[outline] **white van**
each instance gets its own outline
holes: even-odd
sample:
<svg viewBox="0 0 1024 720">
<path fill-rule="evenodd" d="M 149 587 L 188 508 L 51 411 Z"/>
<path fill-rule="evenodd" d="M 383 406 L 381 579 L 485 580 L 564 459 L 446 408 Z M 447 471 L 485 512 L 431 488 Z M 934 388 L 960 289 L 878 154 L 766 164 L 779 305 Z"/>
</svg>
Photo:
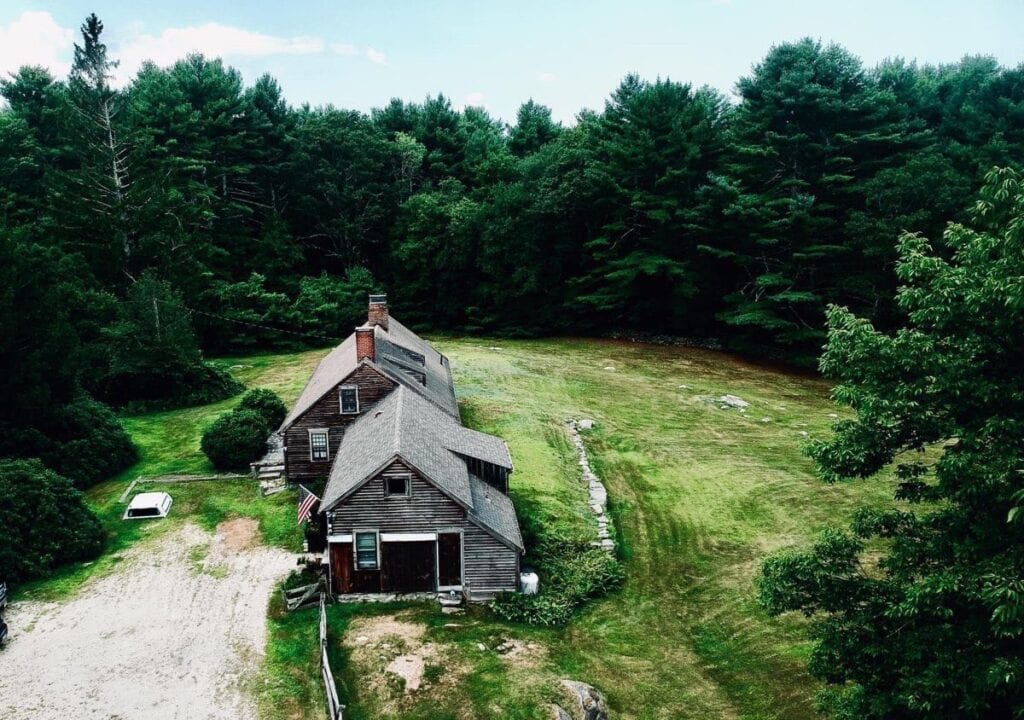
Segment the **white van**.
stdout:
<svg viewBox="0 0 1024 720">
<path fill-rule="evenodd" d="M 136 519 L 162 518 L 167 516 L 171 508 L 172 502 L 171 496 L 165 492 L 153 492 L 149 493 L 140 493 L 134 496 L 123 516 L 123 520 Z"/>
</svg>

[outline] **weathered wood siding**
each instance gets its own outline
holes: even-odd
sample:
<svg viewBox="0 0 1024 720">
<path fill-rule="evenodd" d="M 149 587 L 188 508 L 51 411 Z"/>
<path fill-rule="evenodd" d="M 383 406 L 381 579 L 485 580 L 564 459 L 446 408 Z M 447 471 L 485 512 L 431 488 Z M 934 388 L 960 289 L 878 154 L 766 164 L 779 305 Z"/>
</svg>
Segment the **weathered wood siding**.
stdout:
<svg viewBox="0 0 1024 720">
<path fill-rule="evenodd" d="M 336 385 L 294 422 L 285 433 L 285 473 L 289 483 L 310 479 L 322 479 L 327 477 L 345 429 L 352 422 L 370 409 L 393 389 L 395 383 L 372 368 L 362 364 L 349 376 Z M 329 458 L 325 461 L 314 461 L 310 460 L 309 430 L 327 428 L 329 432 Z M 338 389 L 342 385 L 356 385 L 359 389 L 359 414 L 341 414 Z"/>
<path fill-rule="evenodd" d="M 465 510 L 435 487 L 400 461 L 396 461 L 377 476 L 369 480 L 333 511 L 329 517 L 329 534 L 335 535 L 350 532 L 354 529 L 378 530 L 382 532 L 434 532 L 442 528 L 463 528 L 467 523 Z M 384 477 L 412 474 L 411 496 L 384 496 Z"/>
<path fill-rule="evenodd" d="M 380 532 L 436 532 L 455 529 L 463 530 L 463 584 L 469 586 L 473 599 L 488 599 L 498 592 L 518 590 L 519 552 L 506 545 L 468 519 L 465 509 L 400 461 L 396 460 L 392 465 L 370 480 L 328 514 L 329 534 L 338 535 L 350 533 L 356 530 L 376 530 Z M 384 477 L 411 474 L 411 496 L 384 496 Z M 353 591 L 363 591 L 375 581 L 368 573 L 358 572 L 353 574 Z M 389 551 L 403 543 L 387 543 Z"/>
<path fill-rule="evenodd" d="M 467 584 L 474 600 L 483 600 L 490 599 L 500 592 L 514 592 L 518 590 L 519 567 L 520 559 L 518 551 L 512 549 L 478 526 L 470 524 L 464 534 L 464 588 Z"/>
</svg>

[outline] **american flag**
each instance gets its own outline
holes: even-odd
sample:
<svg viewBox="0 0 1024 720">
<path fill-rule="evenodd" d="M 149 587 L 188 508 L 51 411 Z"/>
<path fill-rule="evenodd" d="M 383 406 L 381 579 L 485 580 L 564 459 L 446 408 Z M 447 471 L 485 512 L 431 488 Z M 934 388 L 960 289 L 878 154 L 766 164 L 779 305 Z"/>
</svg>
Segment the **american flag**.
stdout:
<svg viewBox="0 0 1024 720">
<path fill-rule="evenodd" d="M 299 485 L 299 499 L 297 515 L 297 523 L 302 524 L 310 519 L 313 507 L 318 503 L 320 499 L 302 485 Z"/>
</svg>

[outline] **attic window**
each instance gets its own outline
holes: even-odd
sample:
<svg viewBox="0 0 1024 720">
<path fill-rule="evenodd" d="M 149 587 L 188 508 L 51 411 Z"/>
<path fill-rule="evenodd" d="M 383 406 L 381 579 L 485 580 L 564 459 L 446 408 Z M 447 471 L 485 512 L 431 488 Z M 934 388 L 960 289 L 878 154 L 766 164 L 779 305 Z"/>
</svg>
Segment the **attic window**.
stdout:
<svg viewBox="0 0 1024 720">
<path fill-rule="evenodd" d="M 340 413 L 344 414 L 355 414 L 359 412 L 359 399 L 357 386 L 340 386 L 339 393 Z"/>
<path fill-rule="evenodd" d="M 327 461 L 329 457 L 328 431 L 325 429 L 309 430 L 310 450 L 310 461 Z"/>
<path fill-rule="evenodd" d="M 408 497 L 411 493 L 411 484 L 409 475 L 404 475 L 400 476 L 395 476 L 385 477 L 384 482 L 384 492 L 386 497 L 397 496 L 404 496 Z"/>
</svg>

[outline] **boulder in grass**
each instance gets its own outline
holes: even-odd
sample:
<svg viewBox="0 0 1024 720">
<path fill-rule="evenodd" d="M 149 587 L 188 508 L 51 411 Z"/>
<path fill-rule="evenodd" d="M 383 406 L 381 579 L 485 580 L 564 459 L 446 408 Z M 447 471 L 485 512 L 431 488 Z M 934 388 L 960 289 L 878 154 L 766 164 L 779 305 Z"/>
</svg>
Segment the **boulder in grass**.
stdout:
<svg viewBox="0 0 1024 720">
<path fill-rule="evenodd" d="M 591 430 L 594 426 L 594 421 L 590 419 L 582 419 L 577 423 L 579 430 Z"/>
<path fill-rule="evenodd" d="M 725 394 L 717 399 L 718 402 L 727 407 L 742 409 L 749 407 L 750 403 L 737 396 L 729 394 Z"/>
<path fill-rule="evenodd" d="M 571 715 L 563 708 L 555 703 L 550 706 L 550 716 L 551 720 L 572 720 Z"/>
<path fill-rule="evenodd" d="M 607 700 L 603 694 L 591 685 L 573 680 L 564 679 L 560 681 L 560 686 L 570 705 L 571 717 L 581 720 L 609 720 Z"/>
</svg>

